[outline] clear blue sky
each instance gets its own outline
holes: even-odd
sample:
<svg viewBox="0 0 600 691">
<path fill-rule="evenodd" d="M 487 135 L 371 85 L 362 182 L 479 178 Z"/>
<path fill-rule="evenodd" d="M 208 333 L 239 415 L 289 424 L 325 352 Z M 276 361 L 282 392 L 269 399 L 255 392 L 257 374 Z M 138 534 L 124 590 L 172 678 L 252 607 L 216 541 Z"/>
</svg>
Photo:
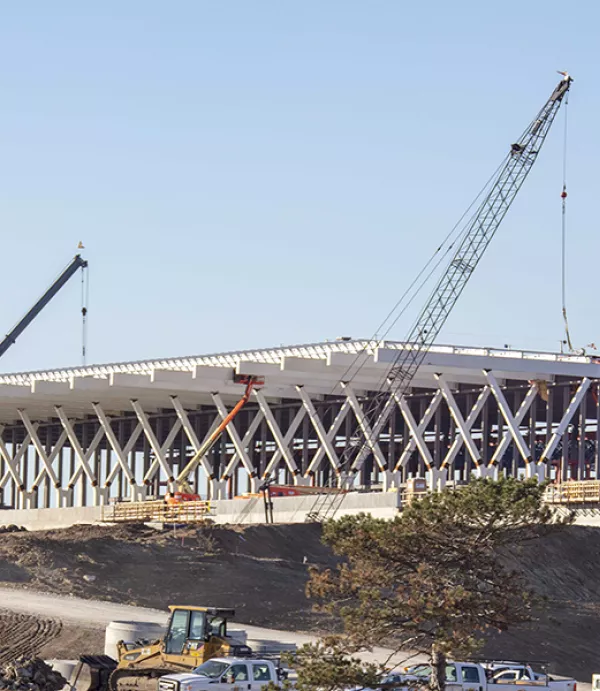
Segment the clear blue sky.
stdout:
<svg viewBox="0 0 600 691">
<path fill-rule="evenodd" d="M 575 79 L 570 99 L 568 292 L 572 333 L 577 346 L 600 340 L 598 313 L 600 238 L 597 226 L 600 82 L 598 39 L 600 5 L 593 2 L 427 2 L 332 0 L 273 1 L 141 0 L 90 2 L 33 0 L 3 4 L 0 11 L 0 222 L 3 227 L 0 330 L 9 330 L 84 242 L 90 265 L 89 362 L 117 361 L 319 341 L 342 335 L 368 337 L 549 95 L 559 78 L 556 69 L 568 69 Z M 560 190 L 562 182 L 562 117 L 560 113 L 542 154 L 439 341 L 555 350 L 562 335 L 560 304 Z M 76 279 L 60 294 L 1 361 L 0 370 L 32 369 L 80 364 L 80 285 Z M 390 335 L 401 340 L 410 325 L 407 317 Z"/>
</svg>

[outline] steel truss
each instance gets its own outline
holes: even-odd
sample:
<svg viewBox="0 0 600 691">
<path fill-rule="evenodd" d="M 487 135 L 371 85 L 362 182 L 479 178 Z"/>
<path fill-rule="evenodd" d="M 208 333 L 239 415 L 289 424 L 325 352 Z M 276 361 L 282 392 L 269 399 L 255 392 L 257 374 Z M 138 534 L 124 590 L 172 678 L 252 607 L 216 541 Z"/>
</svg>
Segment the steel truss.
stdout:
<svg viewBox="0 0 600 691">
<path fill-rule="evenodd" d="M 427 477 L 432 487 L 439 488 L 449 482 L 466 482 L 473 474 L 491 478 L 501 473 L 525 477 L 597 478 L 598 462 L 597 434 L 600 423 L 597 379 L 557 377 L 552 383 L 510 382 L 501 385 L 489 370 L 483 372 L 485 385 L 452 384 L 445 375 L 434 375 L 435 387 L 393 397 L 387 423 L 376 434 L 364 415 L 371 398 L 341 382 L 340 394 L 311 396 L 303 386 L 296 385 L 296 399 L 269 400 L 259 389 L 213 450 L 192 469 L 191 484 L 206 498 L 229 498 L 245 492 L 256 492 L 264 478 L 275 477 L 278 482 L 388 490 L 398 487 L 410 477 Z M 132 399 L 129 408 L 111 416 L 100 403 L 93 403 L 93 414 L 73 419 L 57 404 L 50 419 L 33 421 L 25 408 L 15 410 L 15 423 L 0 425 L 0 484 L 6 505 L 23 508 L 101 505 L 117 498 L 139 500 L 161 495 L 228 412 L 220 393 L 212 393 L 212 404 L 190 410 L 173 394 L 170 407 L 148 412 L 138 400 Z M 344 450 L 360 428 L 370 451 L 350 467 L 343 467 Z"/>
</svg>

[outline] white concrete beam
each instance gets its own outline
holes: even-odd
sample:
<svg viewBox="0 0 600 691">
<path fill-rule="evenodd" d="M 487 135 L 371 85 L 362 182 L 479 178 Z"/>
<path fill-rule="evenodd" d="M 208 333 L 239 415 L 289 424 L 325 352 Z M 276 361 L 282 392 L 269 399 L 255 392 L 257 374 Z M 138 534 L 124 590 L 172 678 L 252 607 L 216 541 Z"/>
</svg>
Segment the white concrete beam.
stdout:
<svg viewBox="0 0 600 691">
<path fill-rule="evenodd" d="M 68 394 L 70 390 L 70 381 L 52 381 L 34 380 L 31 385 L 31 393 L 38 395 L 56 395 L 60 396 Z"/>
<path fill-rule="evenodd" d="M 289 356 L 284 356 L 281 360 L 280 371 L 293 372 L 325 374 L 327 371 L 327 361 L 315 359 Z"/>
<path fill-rule="evenodd" d="M 108 378 L 103 379 L 91 377 L 71 377 L 69 384 L 70 391 L 99 392 L 110 391 L 110 382 Z"/>
</svg>

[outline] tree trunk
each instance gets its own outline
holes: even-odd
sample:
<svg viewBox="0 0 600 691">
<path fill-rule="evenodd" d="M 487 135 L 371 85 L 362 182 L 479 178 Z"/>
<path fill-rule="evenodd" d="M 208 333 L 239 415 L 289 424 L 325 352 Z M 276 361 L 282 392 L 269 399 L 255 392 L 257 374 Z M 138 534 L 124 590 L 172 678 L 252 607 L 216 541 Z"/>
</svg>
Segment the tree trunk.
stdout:
<svg viewBox="0 0 600 691">
<path fill-rule="evenodd" d="M 432 672 L 430 684 L 432 691 L 445 691 L 446 683 L 446 654 L 434 643 L 431 650 L 431 660 Z"/>
</svg>

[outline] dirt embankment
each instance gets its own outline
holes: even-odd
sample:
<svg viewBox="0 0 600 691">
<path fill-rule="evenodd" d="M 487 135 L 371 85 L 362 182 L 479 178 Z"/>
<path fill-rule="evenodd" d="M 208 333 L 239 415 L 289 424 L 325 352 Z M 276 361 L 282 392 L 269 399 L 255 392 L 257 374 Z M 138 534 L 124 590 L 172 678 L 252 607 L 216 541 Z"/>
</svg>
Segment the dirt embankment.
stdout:
<svg viewBox="0 0 600 691">
<path fill-rule="evenodd" d="M 318 623 L 304 594 L 308 564 L 327 566 L 335 563 L 332 554 L 320 541 L 320 526 L 313 524 L 290 526 L 255 526 L 244 530 L 210 527 L 200 532 L 191 529 L 161 532 L 142 526 L 77 526 L 63 530 L 0 535 L 0 583 L 10 583 L 43 591 L 165 609 L 170 604 L 199 604 L 236 608 L 236 620 L 250 624 L 293 630 L 310 630 Z"/>
<path fill-rule="evenodd" d="M 201 604 L 235 607 L 237 621 L 261 626 L 293 630 L 323 630 L 325 622 L 314 613 L 303 592 L 310 563 L 324 567 L 336 564 L 332 553 L 321 543 L 319 525 L 250 526 L 245 529 L 214 527 L 198 533 L 194 530 L 160 532 L 141 526 L 79 526 L 59 531 L 0 534 L 0 584 L 163 609 L 169 604 Z M 532 585 L 548 599 L 548 607 L 537 624 L 490 637 L 484 653 L 490 657 L 553 662 L 551 672 L 571 674 L 584 681 L 600 670 L 596 655 L 600 645 L 600 529 L 573 526 L 525 547 L 515 558 L 515 566 L 524 570 Z M 101 652 L 102 637 L 99 632 L 85 632 L 66 625 L 43 652 L 47 656 Z M 3 627 L 0 614 L 0 655 L 12 622 Z"/>
</svg>

